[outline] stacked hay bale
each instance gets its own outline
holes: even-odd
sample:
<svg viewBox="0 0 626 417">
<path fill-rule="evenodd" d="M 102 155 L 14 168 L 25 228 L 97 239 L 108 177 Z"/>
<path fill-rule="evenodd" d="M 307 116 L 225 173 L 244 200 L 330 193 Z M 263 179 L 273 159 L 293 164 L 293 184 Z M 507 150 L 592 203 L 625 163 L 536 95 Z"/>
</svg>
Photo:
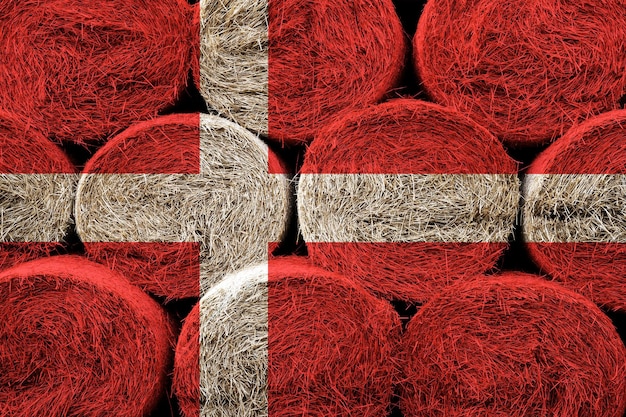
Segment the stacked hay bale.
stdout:
<svg viewBox="0 0 626 417">
<path fill-rule="evenodd" d="M 595 301 L 611 309 L 626 311 L 626 204 L 626 110 L 618 110 L 592 118 L 570 130 L 542 153 L 530 166 L 524 181 L 523 237 L 532 258 L 542 270 L 565 285 L 590 297 Z"/>
<path fill-rule="evenodd" d="M 167 0 L 156 2 L 147 2 L 139 0 L 110 0 L 99 2 L 85 2 L 78 0 L 54 0 L 43 2 L 36 0 L 2 1 L 0 5 L 0 25 L 3 29 L 0 42 L 3 59 L 0 80 L 0 108 L 9 110 L 28 120 L 47 137 L 66 141 L 81 142 L 100 140 L 123 129 L 136 121 L 156 116 L 157 111 L 173 104 L 186 83 L 190 64 L 191 45 L 195 38 L 190 23 L 193 9 L 183 0 Z"/>
<path fill-rule="evenodd" d="M 184 416 L 268 416 L 319 415 L 376 416 L 384 415 L 390 404 L 396 369 L 391 357 L 399 332 L 399 322 L 396 314 L 388 303 L 378 300 L 345 278 L 316 268 L 297 258 L 285 258 L 245 269 L 229 276 L 205 294 L 186 321 L 176 351 L 174 386 Z"/>
<path fill-rule="evenodd" d="M 626 56 L 625 52 L 626 22 L 623 0 L 576 2 L 549 0 L 530 2 L 519 0 L 504 3 L 496 0 L 429 0 L 423 10 L 413 42 L 415 64 L 426 91 L 437 102 L 454 107 L 467 114 L 509 144 L 517 146 L 542 144 L 563 134 L 568 128 L 592 115 L 618 108 L 620 99 L 626 92 Z"/>
<path fill-rule="evenodd" d="M 146 415 L 154 408 L 163 392 L 170 358 L 172 330 L 170 324 L 160 306 L 121 276 L 102 266 L 77 257 L 58 256 L 26 263 L 0 273 L 0 337 L 2 341 L 0 353 L 0 409 L 3 415 L 17 417 L 48 416 L 98 416 L 107 415 L 123 417 Z"/>
<path fill-rule="evenodd" d="M 201 0 L 199 8 L 200 37 L 198 81 L 200 90 L 208 105 L 227 117 L 252 130 L 287 144 L 309 142 L 320 126 L 328 122 L 340 110 L 377 102 L 397 84 L 404 63 L 405 43 L 401 24 L 391 0 L 321 1 L 306 1 L 282 0 L 270 2 L 259 0 L 230 0 L 219 2 Z"/>
<path fill-rule="evenodd" d="M 49 254 L 63 247 L 63 243 L 72 224 L 72 210 L 77 178 L 74 167 L 65 154 L 56 146 L 18 117 L 4 112 L 0 112 L 0 270 L 21 262 Z"/>
<path fill-rule="evenodd" d="M 519 199 L 515 164 L 494 136 L 459 113 L 433 104 L 412 100 L 396 100 L 380 105 L 347 113 L 320 131 L 307 151 L 298 187 L 299 224 L 311 258 L 315 263 L 359 281 L 368 289 L 384 297 L 423 302 L 453 280 L 482 273 L 494 267 L 505 248 L 512 232 Z"/>
<path fill-rule="evenodd" d="M 75 209 L 77 230 L 89 256 L 127 274 L 131 280 L 154 294 L 170 298 L 195 297 L 218 281 L 224 274 L 268 259 L 268 244 L 282 240 L 290 217 L 290 184 L 287 174 L 268 174 L 268 168 L 277 171 L 280 167 L 278 160 L 261 140 L 250 132 L 227 120 L 211 115 L 186 114 L 163 117 L 136 125 L 110 141 L 96 153 L 86 166 L 79 182 Z"/>
<path fill-rule="evenodd" d="M 404 371 L 400 405 L 405 417 L 536 416 L 572 416 L 621 417 L 626 410 L 626 349 L 610 320 L 589 300 L 556 284 L 534 276 L 517 273 L 508 273 L 500 276 L 455 283 L 424 305 L 408 325 L 404 338 L 401 358 Z"/>
</svg>

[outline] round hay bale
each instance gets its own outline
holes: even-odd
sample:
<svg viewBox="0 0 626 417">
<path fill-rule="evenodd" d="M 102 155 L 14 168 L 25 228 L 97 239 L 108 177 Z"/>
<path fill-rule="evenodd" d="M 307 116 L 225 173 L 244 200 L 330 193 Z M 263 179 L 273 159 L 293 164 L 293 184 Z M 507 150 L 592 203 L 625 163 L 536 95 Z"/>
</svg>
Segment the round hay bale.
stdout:
<svg viewBox="0 0 626 417">
<path fill-rule="evenodd" d="M 400 406 L 405 417 L 473 417 L 477 416 L 518 417 L 535 416 L 539 417 L 562 416 L 621 417 L 626 409 L 626 350 L 610 320 L 589 300 L 556 284 L 531 275 L 507 272 L 501 276 L 455 283 L 425 304 L 409 323 L 404 336 L 401 358 L 404 373 L 401 386 Z"/>
<path fill-rule="evenodd" d="M 513 230 L 519 199 L 516 164 L 506 153 L 498 140 L 480 126 L 455 111 L 420 101 L 402 99 L 345 114 L 320 132 L 307 151 L 298 186 L 298 208 L 300 228 L 312 260 L 327 269 L 339 272 L 358 281 L 368 289 L 383 297 L 423 302 L 452 280 L 481 273 L 493 268 L 502 253 Z"/>
<path fill-rule="evenodd" d="M 543 0 L 531 2 L 520 0 L 505 3 L 495 0 L 429 0 L 423 10 L 413 42 L 415 64 L 425 89 L 436 102 L 453 107 L 470 116 L 510 145 L 536 145 L 552 140 L 561 135 L 571 126 L 592 115 L 618 108 L 620 99 L 626 92 L 626 18 L 624 0 L 577 2 L 558 0 Z"/>
<path fill-rule="evenodd" d="M 72 223 L 72 210 L 77 179 L 74 166 L 60 149 L 28 125 L 14 116 L 0 111 L 0 270 L 31 259 L 47 255 L 62 247 L 64 239 Z"/>
<path fill-rule="evenodd" d="M 0 107 L 12 111 L 26 119 L 46 136 L 64 141 L 81 142 L 100 140 L 123 129 L 135 121 L 155 117 L 158 111 L 172 104 L 187 83 L 193 40 L 197 38 L 191 30 L 192 8 L 183 0 L 148 1 L 138 0 L 107 0 L 96 2 L 86 2 L 79 0 L 54 0 L 44 1 L 27 0 L 23 1 L 1 1 L 0 6 L 0 27 L 4 28 L 0 41 L 0 49 L 3 59 L 3 75 L 0 79 Z"/>
<path fill-rule="evenodd" d="M 156 404 L 164 392 L 171 347 L 172 328 L 160 306 L 121 276 L 102 266 L 73 255 L 43 259 L 19 265 L 0 274 L 0 338 L 2 345 L 0 352 L 0 402 L 3 415 L 17 417 L 48 416 L 105 416 L 133 417 L 147 415 Z"/>
<path fill-rule="evenodd" d="M 391 0 L 343 0 L 330 2 L 285 0 L 269 2 L 261 0 L 229 0 L 218 2 L 202 0 L 200 4 L 200 53 L 199 88 L 208 105 L 243 126 L 285 143 L 294 144 L 311 141 L 316 130 L 341 110 L 373 103 L 381 99 L 398 81 L 405 59 L 405 41 L 402 27 Z"/>
<path fill-rule="evenodd" d="M 183 114 L 163 117 L 136 125 L 110 141 L 96 153 L 87 164 L 79 182 L 75 209 L 77 231 L 90 257 L 124 273 L 134 282 L 154 294 L 171 298 L 198 297 L 200 284 L 205 291 L 226 273 L 237 270 L 249 264 L 268 260 L 268 242 L 279 242 L 285 233 L 291 212 L 290 180 L 286 174 L 268 174 L 280 170 L 279 160 L 258 137 L 234 123 L 213 115 Z"/>
<path fill-rule="evenodd" d="M 544 151 L 530 166 L 524 179 L 523 238 L 532 258 L 543 271 L 570 288 L 583 293 L 598 303 L 612 309 L 626 310 L 626 205 L 626 126 L 626 110 L 617 110 L 590 119 L 569 131 Z"/>
<path fill-rule="evenodd" d="M 378 416 L 385 415 L 392 397 L 392 385 L 396 377 L 395 362 L 390 358 L 399 334 L 399 319 L 389 304 L 375 298 L 345 278 L 313 267 L 301 260 L 282 258 L 266 264 L 248 268 L 230 276 L 207 292 L 185 322 L 176 351 L 174 378 L 174 388 L 184 416 L 285 416 L 305 415 Z"/>
</svg>

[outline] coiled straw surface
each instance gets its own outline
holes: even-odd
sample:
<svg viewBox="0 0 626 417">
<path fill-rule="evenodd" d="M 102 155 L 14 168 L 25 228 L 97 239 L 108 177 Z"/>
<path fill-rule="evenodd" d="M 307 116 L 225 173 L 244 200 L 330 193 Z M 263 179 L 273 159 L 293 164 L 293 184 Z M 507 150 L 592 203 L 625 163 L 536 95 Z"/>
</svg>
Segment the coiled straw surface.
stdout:
<svg viewBox="0 0 626 417">
<path fill-rule="evenodd" d="M 0 54 L 2 58 L 0 65 L 0 108 L 13 111 L 29 122 L 46 136 L 66 141 L 81 142 L 99 140 L 119 131 L 136 121 L 156 116 L 157 111 L 173 103 L 186 83 L 190 64 L 190 46 L 194 37 L 191 24 L 192 10 L 184 0 L 145 1 L 141 0 L 106 0 L 95 2 L 87 2 L 80 0 L 26 0 L 20 1 L 0 0 Z"/>
<path fill-rule="evenodd" d="M 515 162 L 508 156 L 497 139 L 475 123 L 456 112 L 434 104 L 402 99 L 345 114 L 320 132 L 307 150 L 298 187 L 298 208 L 300 228 L 312 260 L 321 266 L 344 274 L 358 281 L 370 290 L 385 297 L 422 302 L 452 280 L 481 273 L 493 267 L 506 247 L 515 219 L 519 196 Z"/>
<path fill-rule="evenodd" d="M 72 210 L 77 178 L 74 167 L 66 156 L 61 150 L 16 116 L 0 112 L 0 270 L 20 262 L 46 255 L 61 247 L 72 222 Z"/>
<path fill-rule="evenodd" d="M 408 325 L 403 344 L 402 364 L 404 371 L 400 405 L 405 417 L 528 417 L 577 416 L 600 417 L 621 417 L 626 409 L 626 349 L 610 320 L 589 300 L 556 284 L 533 276 L 517 273 L 507 273 L 501 276 L 455 283 L 424 305 Z"/>
<path fill-rule="evenodd" d="M 469 115 L 510 145 L 535 145 L 552 140 L 561 135 L 570 127 L 592 115 L 618 108 L 621 97 L 626 93 L 626 3 L 622 0 L 591 1 L 545 0 L 532 1 L 518 0 L 504 2 L 496 0 L 429 0 L 423 10 L 413 42 L 416 67 L 426 90 L 435 101 L 456 108 Z"/>
<path fill-rule="evenodd" d="M 268 242 L 280 242 L 286 229 L 290 213 L 290 186 L 287 174 L 268 174 L 271 166 L 275 172 L 278 160 L 262 141 L 248 131 L 231 122 L 216 116 L 194 114 L 167 116 L 137 125 L 112 140 L 89 161 L 79 182 L 76 206 L 76 222 L 79 235 L 86 245 L 89 256 L 125 273 L 135 282 L 152 293 L 170 298 L 198 297 L 200 284 L 205 291 L 226 273 L 237 270 L 246 265 L 268 259 Z"/>
<path fill-rule="evenodd" d="M 598 303 L 612 309 L 626 310 L 626 181 L 626 110 L 618 110 L 595 117 L 570 130 L 542 153 L 529 167 L 524 182 L 523 236 L 532 257 L 542 270 L 565 285 L 588 296 Z"/>
<path fill-rule="evenodd" d="M 103 416 L 132 417 L 147 415 L 156 404 L 163 392 L 170 355 L 171 328 L 159 305 L 119 275 L 100 265 L 89 262 L 81 258 L 64 256 L 47 258 L 19 265 L 0 274 L 0 362 L 0 415 L 15 417 L 49 416 L 54 417 L 68 416 L 95 417 Z"/>
<path fill-rule="evenodd" d="M 186 320 L 177 348 L 173 383 L 185 417 L 201 416 L 286 416 L 305 415 L 380 416 L 385 414 L 390 402 L 395 369 L 391 356 L 399 329 L 397 316 L 388 304 L 376 299 L 344 278 L 310 266 L 300 259 L 276 259 L 267 264 L 251 267 L 229 276 L 209 291 Z"/>
</svg>

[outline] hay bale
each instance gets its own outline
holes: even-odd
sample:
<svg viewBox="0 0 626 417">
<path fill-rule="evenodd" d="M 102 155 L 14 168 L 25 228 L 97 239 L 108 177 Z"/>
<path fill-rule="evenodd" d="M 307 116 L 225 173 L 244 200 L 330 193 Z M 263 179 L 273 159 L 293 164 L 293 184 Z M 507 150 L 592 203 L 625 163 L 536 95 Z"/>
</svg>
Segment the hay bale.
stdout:
<svg viewBox="0 0 626 417">
<path fill-rule="evenodd" d="M 404 374 L 401 386 L 400 406 L 405 417 L 464 417 L 477 416 L 536 417 L 563 416 L 621 417 L 626 410 L 626 350 L 612 323 L 591 301 L 558 285 L 533 276 L 519 273 L 506 273 L 501 276 L 455 283 L 425 304 L 409 323 L 404 336 L 401 358 Z"/>
<path fill-rule="evenodd" d="M 598 303 L 612 309 L 626 311 L 626 211 L 624 203 L 626 194 L 626 110 L 618 110 L 592 118 L 569 131 L 539 155 L 529 168 L 524 180 L 523 235 L 525 243 L 533 259 L 543 271 L 570 288 L 583 293 Z"/>
<path fill-rule="evenodd" d="M 506 247 L 514 225 L 519 197 L 515 162 L 508 156 L 499 142 L 487 131 L 455 111 L 424 102 L 403 99 L 345 114 L 320 132 L 307 151 L 298 186 L 298 208 L 300 228 L 312 260 L 327 269 L 340 272 L 358 281 L 368 289 L 383 297 L 414 301 L 426 300 L 452 280 L 481 273 L 492 268 Z"/>
<path fill-rule="evenodd" d="M 56 146 L 15 116 L 0 111 L 0 270 L 31 259 L 47 255 L 62 247 L 64 239 L 72 222 L 71 217 L 77 177 L 75 169 L 65 154 Z"/>
<path fill-rule="evenodd" d="M 167 369 L 170 358 L 172 330 L 164 312 L 156 303 L 121 276 L 102 266 L 73 255 L 43 259 L 19 265 L 0 274 L 0 336 L 3 345 L 0 351 L 0 402 L 3 415 L 15 417 L 50 416 L 102 416 L 133 417 L 147 415 L 164 392 Z"/>
<path fill-rule="evenodd" d="M 96 2 L 86 2 L 78 0 L 54 0 L 44 1 L 27 0 L 23 1 L 2 1 L 0 16 L 0 25 L 3 29 L 0 44 L 3 59 L 2 74 L 0 78 L 0 108 L 12 111 L 26 119 L 46 136 L 65 141 L 82 142 L 99 140 L 119 131 L 136 121 L 156 116 L 158 111 L 172 104 L 186 84 L 190 63 L 191 44 L 197 38 L 191 30 L 192 8 L 183 0 L 146 1 L 140 0 L 108 0 Z"/>
<path fill-rule="evenodd" d="M 257 0 L 230 0 L 218 2 L 202 0 L 200 4 L 200 90 L 209 106 L 246 127 L 285 143 L 309 142 L 318 128 L 332 118 L 340 110 L 376 102 L 395 85 L 403 68 L 405 47 L 402 27 L 391 0 L 309 1 L 282 0 L 273 2 Z"/>
<path fill-rule="evenodd" d="M 561 135 L 571 126 L 592 115 L 618 108 L 620 99 L 626 92 L 626 19 L 624 0 L 577 2 L 557 0 L 524 1 L 473 0 L 460 2 L 455 0 L 429 0 L 423 10 L 413 42 L 415 65 L 426 90 L 435 101 L 453 107 L 470 116 L 510 145 L 536 145 L 552 140 Z"/>
<path fill-rule="evenodd" d="M 268 170 L 276 172 L 280 165 L 276 157 L 263 142 L 250 132 L 227 120 L 210 115 L 186 114 L 169 116 L 138 124 L 107 143 L 87 164 L 79 182 L 75 209 L 77 231 L 91 258 L 124 272 L 133 281 L 154 294 L 171 298 L 198 297 L 200 284 L 205 291 L 226 273 L 237 270 L 246 265 L 268 260 L 268 243 L 281 241 L 290 217 L 290 180 L 286 174 L 268 174 Z"/>
<path fill-rule="evenodd" d="M 310 266 L 300 258 L 274 260 L 269 263 L 248 268 L 227 277 L 207 293 L 186 320 L 176 349 L 174 387 L 184 416 L 280 416 L 311 415 L 380 416 L 386 414 L 392 395 L 392 382 L 396 377 L 395 364 L 390 358 L 399 332 L 398 317 L 389 304 L 376 299 L 345 278 Z"/>
</svg>

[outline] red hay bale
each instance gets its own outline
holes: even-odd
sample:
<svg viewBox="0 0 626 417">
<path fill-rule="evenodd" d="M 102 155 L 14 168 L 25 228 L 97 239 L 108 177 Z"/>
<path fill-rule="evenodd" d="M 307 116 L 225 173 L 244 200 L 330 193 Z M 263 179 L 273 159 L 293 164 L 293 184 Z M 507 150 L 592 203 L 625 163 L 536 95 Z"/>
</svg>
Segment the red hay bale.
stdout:
<svg viewBox="0 0 626 417">
<path fill-rule="evenodd" d="M 558 0 L 545 0 L 530 2 L 523 0 L 505 2 L 494 0 L 429 0 L 422 13 L 413 42 L 415 63 L 426 91 L 439 103 L 454 107 L 469 115 L 507 143 L 513 145 L 535 145 L 552 140 L 561 135 L 571 126 L 591 115 L 617 108 L 621 98 L 626 92 L 626 3 L 622 0 L 590 1 L 582 2 Z"/>
<path fill-rule="evenodd" d="M 31 127 L 14 116 L 0 111 L 0 210 L 2 214 L 0 221 L 0 270 L 28 260 L 47 255 L 60 248 L 66 233 L 70 226 L 73 200 L 75 179 L 73 175 L 75 169 L 65 154 L 56 146 Z"/>
<path fill-rule="evenodd" d="M 192 31 L 192 10 L 184 0 L 147 1 L 135 0 L 109 0 L 97 2 L 86 2 L 79 0 L 22 1 L 0 0 L 0 54 L 2 58 L 0 84 L 0 107 L 14 112 L 29 121 L 46 136 L 60 140 L 78 142 L 99 140 L 128 126 L 134 121 L 153 117 L 160 110 L 174 102 L 187 81 L 192 40 L 198 38 Z"/>
<path fill-rule="evenodd" d="M 172 330 L 164 313 L 157 303 L 116 273 L 78 257 L 63 257 L 43 259 L 20 265 L 0 274 L 0 348 L 0 415 L 16 417 L 49 416 L 102 416 L 133 417 L 147 415 L 156 404 L 163 392 L 170 355 Z"/>
<path fill-rule="evenodd" d="M 596 302 L 611 309 L 626 311 L 626 221 L 624 217 L 624 201 L 626 194 L 626 110 L 618 110 L 592 118 L 573 128 L 544 151 L 529 167 L 524 183 L 523 237 L 532 258 L 542 270 L 566 286 L 584 294 Z"/>
<path fill-rule="evenodd" d="M 310 142 L 318 129 L 332 119 L 341 110 L 372 104 L 380 100 L 397 82 L 404 64 L 405 56 L 405 41 L 401 23 L 390 0 L 328 0 L 318 1 L 281 0 L 269 2 L 268 101 L 269 137 L 288 143 Z"/>
<path fill-rule="evenodd" d="M 375 298 L 345 278 L 310 266 L 301 258 L 283 258 L 270 261 L 269 266 L 265 264 L 243 270 L 227 277 L 207 293 L 186 320 L 177 346 L 174 376 L 174 388 L 185 417 L 202 416 L 331 416 L 378 417 L 386 414 L 392 397 L 392 385 L 396 378 L 396 363 L 391 359 L 399 334 L 399 319 L 390 305 Z"/>
<path fill-rule="evenodd" d="M 500 276 L 455 283 L 423 306 L 410 322 L 404 337 L 401 359 L 404 371 L 400 404 L 405 417 L 541 417 L 562 416 L 621 417 L 626 409 L 626 350 L 612 323 L 591 301 L 558 285 L 533 276 L 519 273 L 507 273 Z"/>
<path fill-rule="evenodd" d="M 89 257 L 123 273 L 134 283 L 154 294 L 172 299 L 199 296 L 201 285 L 205 290 L 225 275 L 246 265 L 268 259 L 268 243 L 281 241 L 286 230 L 291 209 L 289 177 L 285 174 L 270 175 L 268 169 L 279 169 L 280 161 L 257 136 L 232 122 L 213 115 L 181 114 L 160 117 L 150 121 L 138 123 L 108 142 L 88 162 L 79 182 L 75 207 L 76 227 Z"/>
<path fill-rule="evenodd" d="M 483 128 L 455 111 L 420 101 L 402 99 L 345 114 L 320 132 L 307 151 L 298 186 L 298 208 L 300 228 L 313 262 L 354 279 L 379 296 L 422 302 L 452 280 L 483 273 L 493 267 L 506 247 L 516 216 L 519 196 L 515 162 L 507 155 L 500 142 Z"/>
</svg>

